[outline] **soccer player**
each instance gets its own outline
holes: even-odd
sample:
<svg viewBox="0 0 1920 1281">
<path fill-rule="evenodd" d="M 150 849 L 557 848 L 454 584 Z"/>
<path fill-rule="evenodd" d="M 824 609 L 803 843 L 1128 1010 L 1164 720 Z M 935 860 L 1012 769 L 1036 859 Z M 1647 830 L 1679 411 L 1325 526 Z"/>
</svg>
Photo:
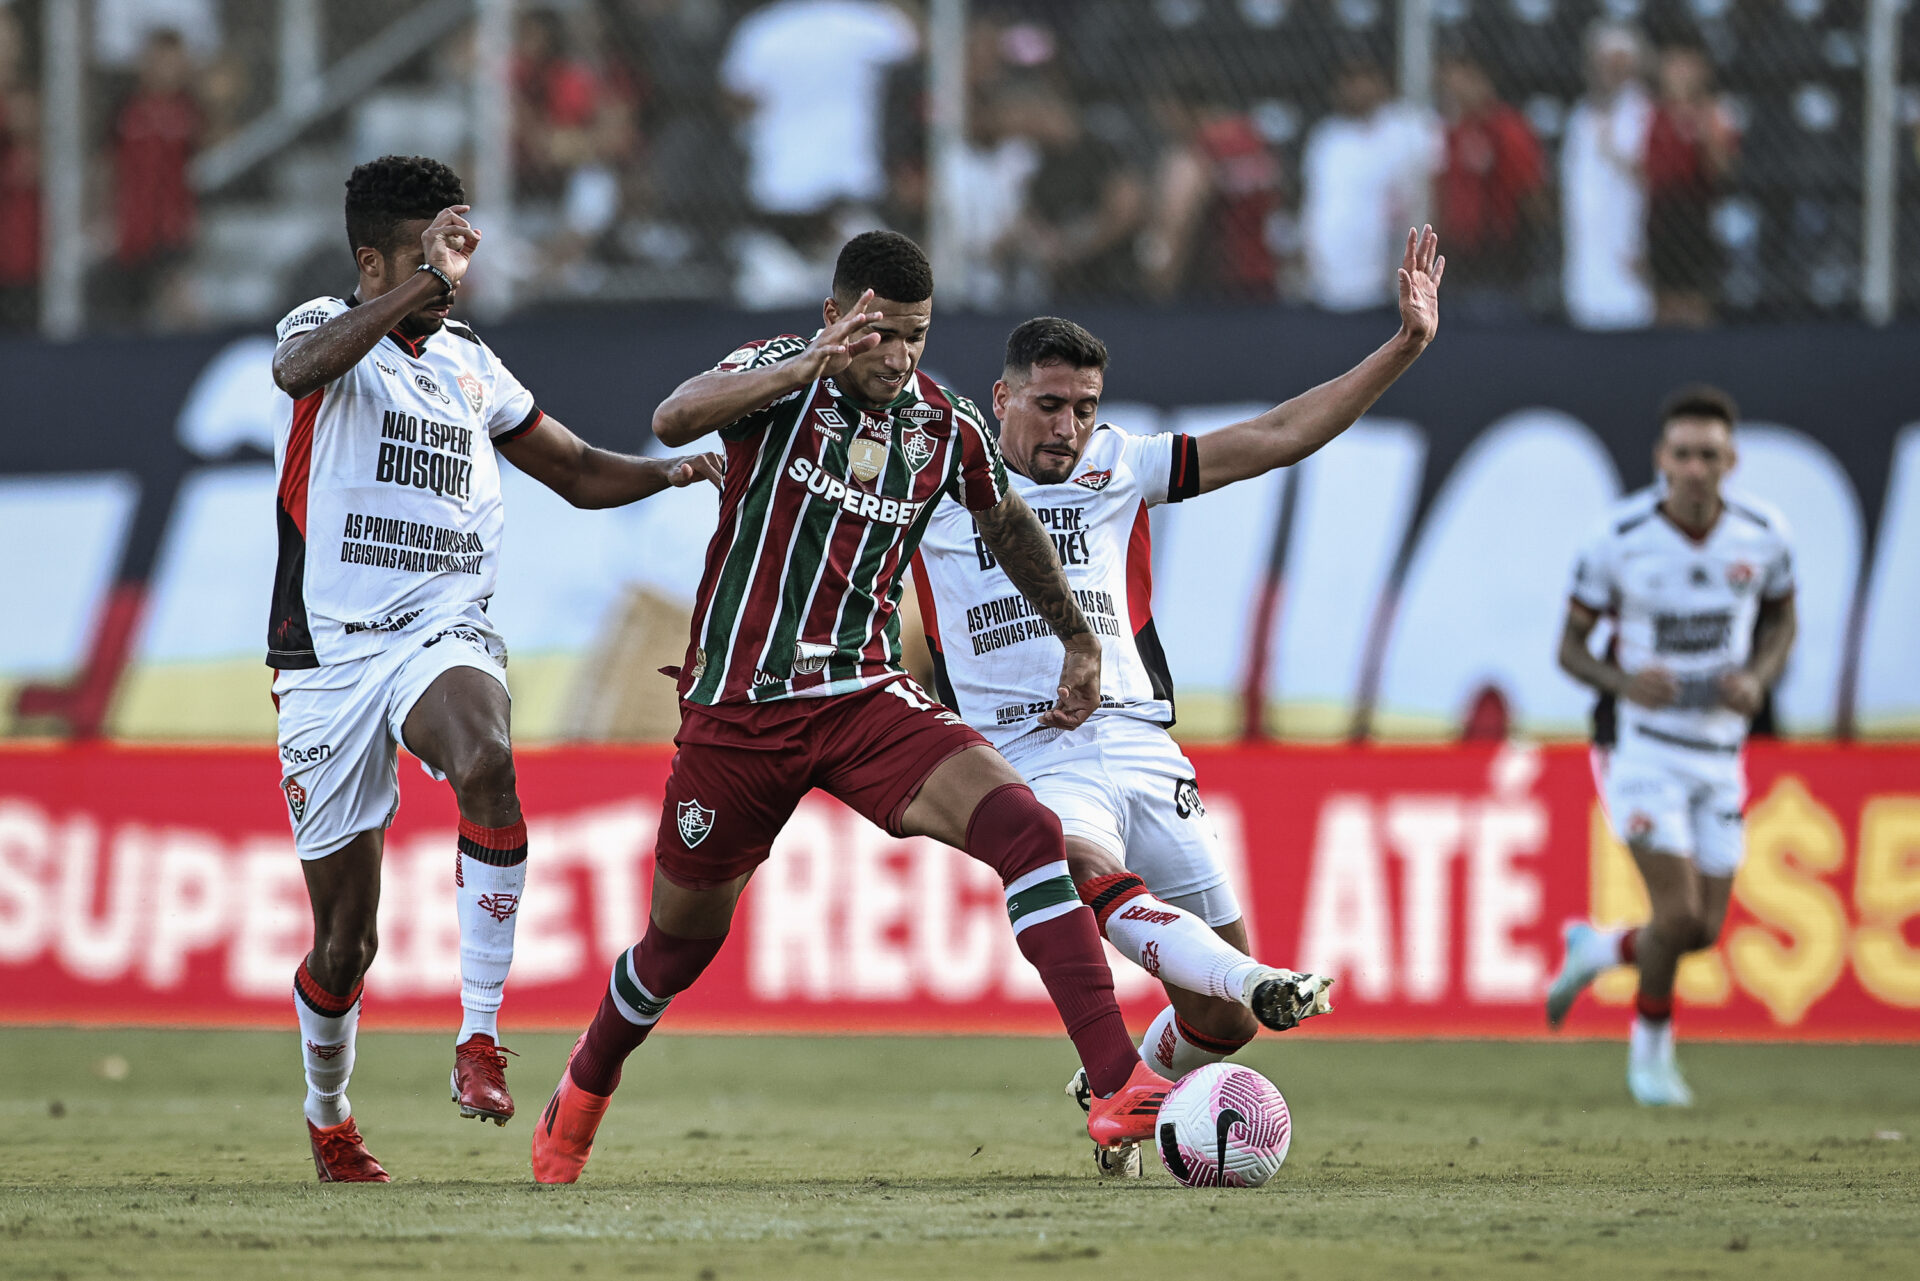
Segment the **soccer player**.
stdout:
<svg viewBox="0 0 1920 1281">
<path fill-rule="evenodd" d="M 1265 966 L 1248 955 L 1249 942 L 1190 764 L 1166 730 L 1175 717 L 1172 684 L 1151 615 L 1149 506 L 1183 501 L 1297 462 L 1348 428 L 1418 357 L 1438 331 L 1437 291 L 1444 264 L 1431 229 L 1409 234 L 1398 278 L 1401 332 L 1354 369 L 1259 416 L 1197 438 L 1181 434 L 1132 435 L 1097 419 L 1109 354 L 1103 343 L 1076 323 L 1050 316 L 1029 320 L 1012 331 L 993 403 L 1012 484 L 1053 535 L 1078 602 L 1103 644 L 1102 688 L 1098 710 L 1076 730 L 1042 719 L 1051 674 L 1022 600 L 964 507 L 943 502 L 920 549 L 915 576 L 941 698 L 997 746 L 1063 823 L 1068 861 L 1079 892 L 1114 948 L 1162 980 L 1170 999 L 1138 1046 L 1141 1059 L 1170 1079 L 1225 1058 L 1252 1040 L 1261 1024 L 1280 1031 L 1327 1010 L 1330 979 Z M 1095 1153 L 1102 1172 L 1137 1177 L 1141 1162 L 1137 1148 Z"/>
<path fill-rule="evenodd" d="M 1715 945 L 1744 852 L 1744 739 L 1751 719 L 1784 669 L 1795 635 L 1794 582 L 1788 533 L 1780 515 L 1757 500 L 1724 492 L 1724 480 L 1736 464 L 1736 405 L 1726 393 L 1705 385 L 1678 390 L 1662 408 L 1653 459 L 1660 482 L 1620 501 L 1578 559 L 1557 659 L 1563 669 L 1601 694 L 1595 717 L 1595 772 L 1609 821 L 1629 849 L 1649 893 L 1652 920 L 1632 930 L 1602 929 L 1584 921 L 1568 924 L 1565 960 L 1546 997 L 1549 1024 L 1557 1028 L 1581 991 L 1612 964 L 1634 964 L 1640 978 L 1626 1074 L 1630 1093 L 1643 1106 L 1689 1106 L 1693 1097 L 1676 1063 L 1672 1020 L 1674 976 L 1681 956 Z M 1602 615 L 1613 618 L 1616 631 L 1608 658 L 1592 654 L 1587 639 Z"/>
<path fill-rule="evenodd" d="M 542 1183 L 577 1180 L 626 1059 L 719 951 L 742 888 L 801 798 L 818 786 L 896 836 L 923 834 L 967 851 L 998 871 L 1019 949 L 1039 971 L 1091 1082 L 1088 1133 L 1107 1148 L 1149 1135 L 1168 1084 L 1137 1058 L 1117 1006 L 1096 927 L 1068 876 L 1059 821 L 980 735 L 924 693 L 901 669 L 898 607 L 904 568 L 943 495 L 964 503 L 1040 625 L 1066 649 L 1048 643 L 1057 676 L 1041 721 L 1065 729 L 1084 723 L 1099 696 L 1101 649 L 1062 573 L 1052 540 L 1008 481 L 997 446 L 975 407 L 918 370 L 932 316 L 933 274 L 919 245 L 895 232 L 867 232 L 842 247 L 818 333 L 749 343 L 682 385 L 654 412 L 657 437 L 676 448 L 717 429 L 727 445 L 726 480 L 678 685 L 683 715 L 659 830 L 649 926 L 639 943 L 616 960 L 601 1006 L 578 1043 L 532 1138 L 532 1170 Z"/>
<path fill-rule="evenodd" d="M 374 956 L 383 838 L 398 806 L 396 746 L 403 743 L 434 776 L 451 782 L 461 815 L 453 881 L 459 911 L 462 1017 L 450 1087 L 462 1115 L 505 1123 L 513 1114 L 496 1027 L 525 877 L 527 845 L 511 753 L 505 647 L 487 617 L 503 526 L 497 454 L 507 458 L 578 507 L 614 507 L 699 478 L 719 481 L 716 455 L 666 461 L 625 457 L 589 447 L 535 405 L 532 397 L 470 328 L 447 317 L 482 233 L 468 223 L 460 179 L 433 159 L 387 156 L 355 168 L 346 186 L 346 228 L 359 279 L 351 296 L 305 302 L 280 322 L 272 376 L 286 396 L 276 434 L 278 556 L 268 637 L 285 797 L 314 915 L 314 946 L 297 970 L 294 989 L 308 1086 L 304 1109 L 321 1181 L 388 1181 L 360 1138 L 345 1091 L 353 1066 L 363 976 Z"/>
</svg>

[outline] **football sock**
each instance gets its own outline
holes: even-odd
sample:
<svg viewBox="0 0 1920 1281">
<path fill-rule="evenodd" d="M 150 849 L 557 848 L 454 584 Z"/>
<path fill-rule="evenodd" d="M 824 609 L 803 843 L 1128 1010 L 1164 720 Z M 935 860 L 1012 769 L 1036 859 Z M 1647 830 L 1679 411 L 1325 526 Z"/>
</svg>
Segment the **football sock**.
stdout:
<svg viewBox="0 0 1920 1281">
<path fill-rule="evenodd" d="M 345 1091 L 355 1062 L 355 1044 L 362 986 L 359 982 L 344 996 L 328 993 L 318 986 L 304 959 L 296 971 L 294 990 L 307 1091 L 303 1110 L 308 1120 L 321 1129 L 340 1124 L 352 1113 Z"/>
<path fill-rule="evenodd" d="M 1605 935 L 1613 940 L 1618 963 L 1625 965 L 1635 965 L 1637 960 L 1637 939 L 1639 931 L 1634 929 L 1609 932 Z"/>
<path fill-rule="evenodd" d="M 1079 886 L 1080 896 L 1093 911 L 1100 930 L 1114 947 L 1152 975 L 1173 986 L 1204 995 L 1239 1002 L 1247 979 L 1260 964 L 1231 946 L 1197 916 L 1151 895 L 1141 877 L 1129 872 L 1090 878 Z"/>
<path fill-rule="evenodd" d="M 1642 1013 L 1634 1019 L 1630 1034 L 1630 1062 L 1638 1064 L 1654 1063 L 1671 1057 L 1673 1052 L 1673 1025 L 1670 1015 L 1658 1018 L 1649 1018 Z"/>
<path fill-rule="evenodd" d="M 1000 872 L 1017 946 L 1039 973 L 1084 1066 L 1091 1089 L 1103 1098 L 1124 1087 L 1138 1059 L 1115 999 L 1112 980 L 1092 913 L 1082 903 L 1069 875 L 1059 820 L 1024 784 L 1010 783 L 992 791 L 975 809 L 968 826 L 966 850 Z"/>
<path fill-rule="evenodd" d="M 1139 1045 L 1139 1057 L 1154 1071 L 1171 1080 L 1177 1080 L 1200 1066 L 1222 1061 L 1247 1044 L 1247 1040 L 1225 1040 L 1207 1036 L 1179 1017 L 1173 1006 L 1167 1005 L 1155 1019 Z"/>
<path fill-rule="evenodd" d="M 726 936 L 691 940 L 670 934 L 651 922 L 641 942 L 615 960 L 606 993 L 568 1069 L 576 1086 L 592 1095 L 609 1096 L 618 1086 L 624 1061 L 645 1040 L 673 997 L 694 983 L 721 948 Z"/>
<path fill-rule="evenodd" d="M 1652 997 L 1642 993 L 1636 995 L 1635 1008 L 1639 1020 L 1651 1024 L 1665 1024 L 1671 1019 L 1673 1008 L 1673 1000 L 1671 996 L 1663 997 Z"/>
<path fill-rule="evenodd" d="M 463 818 L 460 822 L 455 874 L 460 941 L 461 995 L 463 1022 L 455 1043 L 463 1043 L 475 1034 L 485 1034 L 498 1043 L 497 1018 L 514 949 L 515 929 L 526 877 L 527 837 L 523 819 L 499 828 L 482 827 Z"/>
</svg>

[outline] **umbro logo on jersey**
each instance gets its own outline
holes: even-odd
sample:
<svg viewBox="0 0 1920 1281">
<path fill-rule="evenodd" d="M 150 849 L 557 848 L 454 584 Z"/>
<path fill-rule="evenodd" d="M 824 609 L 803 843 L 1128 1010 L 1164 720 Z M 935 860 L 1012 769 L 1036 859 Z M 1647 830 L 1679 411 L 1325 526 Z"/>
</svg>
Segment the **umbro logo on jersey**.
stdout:
<svg viewBox="0 0 1920 1281">
<path fill-rule="evenodd" d="M 700 844 L 711 831 L 717 813 L 712 809 L 703 807 L 695 798 L 678 803 L 676 814 L 677 827 L 685 845 L 690 849 Z"/>
<path fill-rule="evenodd" d="M 842 434 L 846 426 L 845 420 L 837 411 L 830 408 L 823 408 L 816 411 L 816 416 L 819 421 L 815 424 L 814 431 L 837 443 L 843 439 Z"/>
<path fill-rule="evenodd" d="M 1099 492 L 1105 489 L 1111 482 L 1113 473 L 1111 469 L 1097 471 L 1089 471 L 1074 478 L 1074 483 L 1095 492 Z"/>
</svg>

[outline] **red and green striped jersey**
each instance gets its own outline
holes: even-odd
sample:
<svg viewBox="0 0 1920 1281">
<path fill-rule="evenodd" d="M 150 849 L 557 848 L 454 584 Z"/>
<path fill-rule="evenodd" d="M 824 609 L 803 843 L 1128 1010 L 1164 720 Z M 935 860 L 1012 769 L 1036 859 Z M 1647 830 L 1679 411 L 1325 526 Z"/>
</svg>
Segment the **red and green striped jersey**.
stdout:
<svg viewBox="0 0 1920 1281">
<path fill-rule="evenodd" d="M 1007 495 L 1007 477 L 996 442 L 974 404 L 916 371 L 897 399 L 884 407 L 865 406 L 824 377 L 722 428 L 728 461 L 716 532 L 710 544 L 679 684 L 682 698 L 704 705 L 843 694 L 902 672 L 898 614 L 903 572 L 942 496 L 952 495 L 973 511 L 995 506 Z M 787 359 L 805 348 L 809 339 L 785 335 L 739 347 L 715 368 L 741 371 Z"/>
</svg>

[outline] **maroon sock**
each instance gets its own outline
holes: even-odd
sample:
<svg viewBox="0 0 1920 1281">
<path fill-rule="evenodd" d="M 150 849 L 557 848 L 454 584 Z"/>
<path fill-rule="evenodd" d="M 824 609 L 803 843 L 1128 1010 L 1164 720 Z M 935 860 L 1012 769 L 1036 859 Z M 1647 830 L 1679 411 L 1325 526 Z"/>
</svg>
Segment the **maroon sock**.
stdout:
<svg viewBox="0 0 1920 1281">
<path fill-rule="evenodd" d="M 1007 886 L 1025 879 L 1034 882 L 1008 898 L 1019 948 L 1040 975 L 1087 1072 L 1089 1084 L 1097 1095 L 1108 1096 L 1125 1084 L 1139 1058 L 1115 1001 L 1112 979 L 1092 912 L 1082 902 L 1068 875 L 1060 821 L 1023 783 L 1011 783 L 996 789 L 981 801 L 968 822 L 966 852 L 996 869 Z M 1057 865 L 1057 878 L 1044 871 Z"/>
<path fill-rule="evenodd" d="M 1211 1036 L 1198 1030 L 1176 1013 L 1175 1024 L 1181 1036 L 1197 1049 L 1210 1053 L 1230 1056 L 1236 1053 L 1252 1040 L 1252 1036 L 1236 1039 L 1224 1039 Z"/>
<path fill-rule="evenodd" d="M 1622 935 L 1618 945 L 1618 959 L 1621 964 L 1628 965 L 1636 965 L 1638 929 L 1629 929 Z"/>
<path fill-rule="evenodd" d="M 647 1038 L 673 996 L 689 987 L 717 954 L 726 936 L 698 939 L 680 938 L 651 923 L 641 941 L 614 962 L 609 987 L 568 1070 L 576 1086 L 594 1095 L 608 1096 L 617 1088 L 625 1059 Z"/>
<path fill-rule="evenodd" d="M 1641 993 L 1636 996 L 1635 1007 L 1639 1017 L 1647 1022 L 1658 1024 L 1670 1020 L 1673 1010 L 1673 1000 L 1671 996 L 1661 997 L 1654 997 Z"/>
</svg>

